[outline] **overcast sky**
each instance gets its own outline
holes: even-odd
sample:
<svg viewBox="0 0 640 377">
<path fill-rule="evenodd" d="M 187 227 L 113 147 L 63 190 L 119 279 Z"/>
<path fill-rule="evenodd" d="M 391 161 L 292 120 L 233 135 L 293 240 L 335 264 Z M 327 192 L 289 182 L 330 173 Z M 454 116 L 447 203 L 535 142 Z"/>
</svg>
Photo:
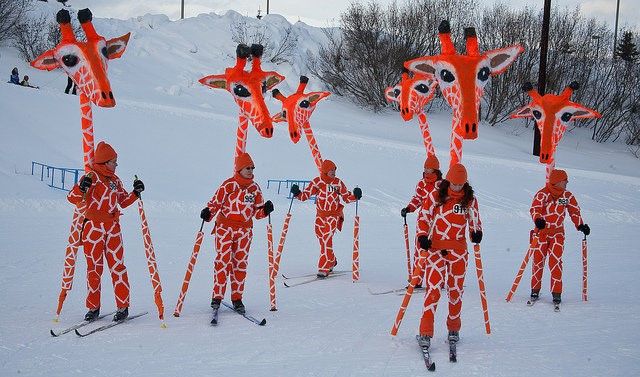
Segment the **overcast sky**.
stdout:
<svg viewBox="0 0 640 377">
<path fill-rule="evenodd" d="M 77 8 L 89 7 L 97 17 L 129 18 L 150 13 L 156 13 L 166 14 L 169 18 L 174 20 L 180 18 L 180 10 L 181 0 L 69 0 L 69 4 Z M 333 20 L 337 20 L 341 11 L 347 7 L 350 1 L 332 0 L 270 0 L 270 13 L 275 13 L 283 15 L 292 22 L 300 20 L 315 26 L 326 26 Z M 255 16 L 259 7 L 265 13 L 267 0 L 185 0 L 185 17 L 191 17 L 201 13 L 215 12 L 222 13 L 227 10 L 232 9 L 244 15 Z M 609 23 L 613 29 L 616 10 L 616 0 L 551 0 L 553 7 L 566 7 L 573 8 L 579 5 L 585 15 L 592 16 Z M 620 28 L 627 26 L 638 28 L 640 24 L 640 0 L 620 0 Z M 503 2 L 514 8 L 519 8 L 525 5 L 543 7 L 544 0 L 507 0 Z M 483 5 L 490 5 L 500 1 L 496 0 L 476 0 Z M 393 0 L 377 0 L 378 2 L 387 4 Z"/>
</svg>

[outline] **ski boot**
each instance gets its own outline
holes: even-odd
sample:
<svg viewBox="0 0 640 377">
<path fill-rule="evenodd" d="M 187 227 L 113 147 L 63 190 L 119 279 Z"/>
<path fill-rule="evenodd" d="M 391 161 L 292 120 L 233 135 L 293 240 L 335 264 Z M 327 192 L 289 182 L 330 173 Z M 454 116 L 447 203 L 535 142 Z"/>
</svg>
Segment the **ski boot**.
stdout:
<svg viewBox="0 0 640 377">
<path fill-rule="evenodd" d="M 316 275 L 318 279 L 323 279 L 329 276 L 329 272 L 323 271 L 318 271 L 317 275 Z"/>
<path fill-rule="evenodd" d="M 561 303 L 561 293 L 552 293 L 553 300 L 553 304 L 558 305 Z"/>
<path fill-rule="evenodd" d="M 86 321 L 92 321 L 96 320 L 99 317 L 100 311 L 99 307 L 98 309 L 90 310 L 85 314 L 84 319 Z"/>
<path fill-rule="evenodd" d="M 459 331 L 449 331 L 448 334 L 448 341 L 457 343 L 459 340 Z"/>
<path fill-rule="evenodd" d="M 449 351 L 449 361 L 454 363 L 457 362 L 457 343 L 459 340 L 459 332 L 457 331 L 449 331 L 448 333 Z"/>
<path fill-rule="evenodd" d="M 420 347 L 424 349 L 429 349 L 430 347 L 430 343 L 431 337 L 430 337 L 426 335 L 417 335 L 416 338 Z"/>
<path fill-rule="evenodd" d="M 221 302 L 222 300 L 218 298 L 212 298 L 210 306 L 211 306 L 211 308 L 216 310 L 220 308 Z"/>
<path fill-rule="evenodd" d="M 329 272 L 333 272 L 334 267 L 338 266 L 337 265 L 337 257 L 334 261 L 334 262 L 333 266 L 329 269 Z"/>
<path fill-rule="evenodd" d="M 537 300 L 538 302 L 539 296 L 539 289 L 532 289 L 531 292 L 530 298 L 527 302 L 527 305 L 530 306 L 534 305 Z"/>
<path fill-rule="evenodd" d="M 243 304 L 241 299 L 237 299 L 239 300 L 232 300 L 233 308 L 234 306 L 235 311 L 241 314 L 245 314 L 246 310 L 244 304 Z"/>
<path fill-rule="evenodd" d="M 117 322 L 125 320 L 128 316 L 129 315 L 128 311 L 128 307 L 124 307 L 126 308 L 119 308 L 115 314 L 113 318 L 113 321 Z"/>
</svg>

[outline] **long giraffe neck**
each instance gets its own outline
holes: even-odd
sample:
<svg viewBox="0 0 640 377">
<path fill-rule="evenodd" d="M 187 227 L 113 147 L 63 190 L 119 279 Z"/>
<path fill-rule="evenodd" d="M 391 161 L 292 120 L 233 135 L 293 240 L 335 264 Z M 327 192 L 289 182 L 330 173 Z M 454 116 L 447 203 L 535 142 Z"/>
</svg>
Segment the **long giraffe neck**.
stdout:
<svg viewBox="0 0 640 377">
<path fill-rule="evenodd" d="M 237 139 L 235 151 L 234 160 L 242 153 L 246 152 L 246 143 L 248 131 L 248 118 L 241 113 L 239 115 L 239 122 L 237 130 Z"/>
<path fill-rule="evenodd" d="M 79 98 L 80 102 L 81 118 L 83 141 L 83 159 L 85 171 L 87 172 L 94 159 L 94 133 L 92 117 L 92 107 L 89 98 L 85 94 L 81 92 Z"/>
<path fill-rule="evenodd" d="M 304 132 L 308 142 L 315 164 L 317 165 L 318 171 L 320 171 L 322 162 L 320 151 L 314 136 L 310 125 L 308 121 L 303 124 Z"/>
<path fill-rule="evenodd" d="M 463 137 L 459 131 L 460 129 L 460 119 L 454 112 L 453 120 L 451 136 L 450 145 L 450 166 L 462 162 L 462 157 Z"/>
<path fill-rule="evenodd" d="M 419 126 L 422 133 L 423 139 L 427 154 L 427 158 L 428 157 L 436 154 L 433 146 L 426 114 L 424 112 L 420 112 L 418 115 Z"/>
</svg>

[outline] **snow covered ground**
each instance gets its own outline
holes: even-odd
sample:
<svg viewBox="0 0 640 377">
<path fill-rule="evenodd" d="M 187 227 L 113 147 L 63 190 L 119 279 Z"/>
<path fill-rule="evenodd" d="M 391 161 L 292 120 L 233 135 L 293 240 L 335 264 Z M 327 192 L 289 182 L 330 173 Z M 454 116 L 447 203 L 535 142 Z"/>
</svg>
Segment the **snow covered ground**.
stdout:
<svg viewBox="0 0 640 377">
<path fill-rule="evenodd" d="M 278 312 L 269 312 L 265 222 L 256 222 L 245 297 L 248 312 L 269 322 L 260 328 L 227 310 L 221 310 L 219 327 L 209 327 L 213 248 L 210 223 L 180 319 L 171 317 L 200 222 L 199 212 L 221 182 L 230 175 L 238 109 L 228 93 L 206 89 L 196 80 L 233 64 L 229 24 L 241 15 L 230 13 L 224 16 L 210 14 L 171 23 L 165 16 L 146 16 L 126 21 L 95 19 L 96 29 L 109 38 L 134 31 L 123 58 L 110 63 L 110 79 L 118 105 L 112 109 L 93 109 L 96 139 L 109 141 L 119 153 L 118 174 L 129 188 L 135 173 L 146 183 L 144 198 L 162 281 L 167 329 L 160 329 L 145 260 L 137 209 L 127 209 L 121 220 L 132 293 L 131 312 L 150 311 L 148 316 L 83 339 L 71 334 L 52 339 L 47 330 L 73 324 L 84 316 L 85 262 L 79 255 L 74 288 L 67 299 L 58 325 L 52 323 L 72 210 L 62 191 L 52 189 L 30 173 L 30 161 L 80 168 L 82 161 L 78 97 L 63 94 L 66 79 L 61 72 L 37 72 L 18 60 L 13 50 L 0 48 L 0 65 L 7 74 L 16 65 L 40 91 L 0 83 L 0 303 L 0 375 L 5 376 L 193 376 L 219 374 L 231 376 L 418 376 L 426 373 L 415 338 L 422 306 L 420 296 L 415 294 L 397 337 L 388 335 L 402 296 L 372 296 L 367 291 L 402 287 L 405 282 L 406 267 L 400 210 L 410 198 L 423 166 L 424 150 L 416 122 L 404 123 L 394 111 L 374 115 L 334 95 L 320 104 L 310 121 L 324 157 L 336 161 L 339 175 L 349 187 L 362 187 L 360 247 L 361 280 L 355 284 L 346 276 L 292 288 L 278 287 Z M 479 139 L 465 144 L 464 160 L 478 197 L 485 235 L 482 251 L 492 333 L 486 336 L 473 262 L 468 269 L 457 364 L 447 363 L 444 297 L 437 314 L 433 354 L 439 374 L 466 376 L 630 376 L 640 371 L 640 305 L 633 295 L 640 287 L 637 231 L 640 220 L 640 163 L 620 144 L 591 143 L 588 130 L 576 129 L 565 136 L 557 155 L 558 165 L 569 172 L 569 188 L 576 196 L 593 233 L 589 238 L 589 302 L 581 302 L 580 234 L 568 223 L 562 313 L 553 313 L 546 270 L 541 303 L 527 308 L 528 270 L 512 303 L 503 301 L 525 252 L 532 223 L 527 212 L 534 192 L 543 185 L 544 169 L 530 154 L 531 130 L 516 122 L 498 127 L 481 126 Z M 272 215 L 276 239 L 288 206 L 286 195 L 266 186 L 267 179 L 311 179 L 316 169 L 305 141 L 292 145 L 285 126 L 278 126 L 273 139 L 263 139 L 251 128 L 247 147 L 256 162 L 256 176 L 267 198 L 273 200 L 277 211 Z M 314 205 L 296 201 L 280 271 L 293 274 L 314 272 L 319 251 L 313 231 Z M 323 32 L 300 23 L 294 26 L 301 40 L 294 64 L 269 67 L 288 77 L 278 88 L 287 95 L 296 87 L 308 51 L 313 53 Z M 448 165 L 449 110 L 428 115 L 441 165 Z M 347 206 L 345 230 L 333 239 L 340 270 L 350 266 L 354 206 Z M 103 274 L 103 309 L 113 308 L 110 277 Z M 272 14 L 262 20 L 279 33 L 289 24 Z M 280 103 L 269 97 L 266 102 L 273 113 L 279 109 Z M 311 78 L 310 89 L 322 89 L 316 78 Z"/>
</svg>

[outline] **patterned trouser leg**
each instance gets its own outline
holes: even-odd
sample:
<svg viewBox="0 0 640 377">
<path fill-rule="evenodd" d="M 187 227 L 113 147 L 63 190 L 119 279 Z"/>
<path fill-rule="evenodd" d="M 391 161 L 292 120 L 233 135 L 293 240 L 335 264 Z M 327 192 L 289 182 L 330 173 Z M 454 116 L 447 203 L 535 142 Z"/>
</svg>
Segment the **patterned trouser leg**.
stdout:
<svg viewBox="0 0 640 377">
<path fill-rule="evenodd" d="M 215 229 L 215 243 L 217 252 L 214 264 L 214 275 L 213 298 L 223 299 L 225 294 L 227 282 L 227 278 L 230 277 L 231 287 L 232 292 L 231 299 L 236 300 L 242 299 L 247 268 L 249 251 L 252 238 L 252 228 L 238 229 L 217 225 Z"/>
<path fill-rule="evenodd" d="M 543 272 L 546 258 L 549 257 L 550 283 L 551 293 L 562 293 L 562 259 L 564 240 L 564 233 L 559 232 L 554 234 L 543 237 L 541 237 L 538 243 L 539 247 L 533 250 L 532 276 L 531 283 L 531 288 L 535 290 L 541 290 Z"/>
<path fill-rule="evenodd" d="M 315 223 L 315 232 L 320 244 L 320 257 L 318 263 L 318 271 L 326 273 L 334 266 L 336 261 L 332 246 L 332 238 L 337 228 L 339 217 L 337 216 L 328 216 L 326 217 L 316 216 Z"/>
<path fill-rule="evenodd" d="M 449 299 L 449 312 L 447 320 L 447 326 L 448 330 L 459 331 L 461 324 L 460 316 L 462 305 L 462 295 L 468 254 L 466 252 L 461 255 L 454 254 L 450 250 L 448 258 L 442 257 L 439 251 L 430 251 L 427 257 L 426 273 L 427 283 L 427 289 L 425 296 L 423 312 L 420 324 L 420 334 L 433 337 L 434 331 L 434 318 L 440 296 L 440 286 L 448 273 L 447 283 Z"/>
<path fill-rule="evenodd" d="M 91 310 L 100 308 L 101 277 L 103 270 L 103 255 L 106 259 L 110 271 L 114 290 L 114 294 L 117 308 L 124 308 L 129 306 L 130 298 L 129 285 L 127 272 L 123 257 L 124 251 L 119 223 L 113 223 L 108 230 L 105 229 L 104 224 L 87 221 L 84 226 L 83 237 L 83 241 L 84 251 L 87 263 L 87 284 L 88 292 L 86 302 L 86 307 Z"/>
<path fill-rule="evenodd" d="M 413 258 L 414 262 L 413 266 L 417 265 L 417 262 L 420 257 L 420 246 L 418 242 L 418 238 L 420 234 L 429 234 L 428 226 L 427 222 L 419 220 L 416 224 L 416 234 L 414 240 L 414 254 Z M 424 274 L 418 279 L 417 285 L 422 285 L 424 278 Z"/>
</svg>

